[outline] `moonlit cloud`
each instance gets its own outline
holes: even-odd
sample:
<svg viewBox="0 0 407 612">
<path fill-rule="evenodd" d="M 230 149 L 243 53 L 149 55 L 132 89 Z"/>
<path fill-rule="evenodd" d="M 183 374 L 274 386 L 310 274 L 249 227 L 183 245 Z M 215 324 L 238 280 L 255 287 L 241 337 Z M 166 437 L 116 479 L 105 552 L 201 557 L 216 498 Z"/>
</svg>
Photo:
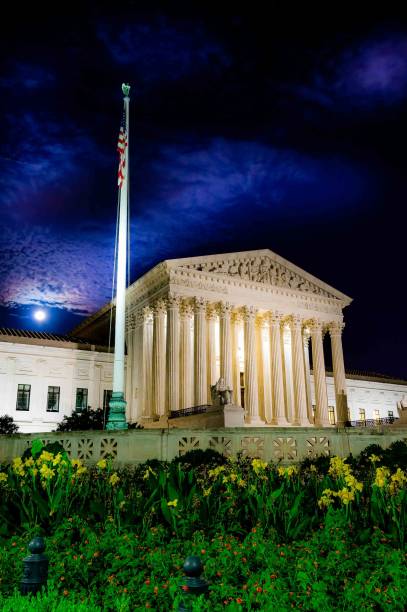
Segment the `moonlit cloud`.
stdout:
<svg viewBox="0 0 407 612">
<path fill-rule="evenodd" d="M 3 232 L 0 238 L 0 306 L 13 307 L 24 305 L 33 305 L 55 307 L 68 310 L 74 313 L 89 314 L 110 299 L 113 250 L 114 228 L 111 228 L 111 233 L 95 232 L 91 235 L 87 232 L 80 232 L 60 234 L 49 228 L 36 227 L 32 228 L 21 227 Z"/>
</svg>

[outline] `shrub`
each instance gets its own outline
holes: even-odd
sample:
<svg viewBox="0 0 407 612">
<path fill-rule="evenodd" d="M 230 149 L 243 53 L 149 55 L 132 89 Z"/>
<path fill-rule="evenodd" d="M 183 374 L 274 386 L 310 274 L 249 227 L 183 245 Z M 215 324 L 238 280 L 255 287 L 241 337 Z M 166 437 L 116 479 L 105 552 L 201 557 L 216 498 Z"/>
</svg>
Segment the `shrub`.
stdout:
<svg viewBox="0 0 407 612">
<path fill-rule="evenodd" d="M 63 420 L 58 425 L 56 431 L 67 432 L 74 431 L 97 430 L 104 430 L 109 414 L 109 409 L 105 409 L 99 408 L 94 410 L 89 407 L 81 411 L 75 411 L 69 416 L 65 416 Z M 130 423 L 128 426 L 129 429 L 141 429 L 144 427 L 137 423 Z"/>
<path fill-rule="evenodd" d="M 225 460 L 224 456 L 218 452 L 212 449 L 198 449 L 194 450 L 191 450 L 185 453 L 184 455 L 174 458 L 173 463 L 188 464 L 189 466 L 196 467 L 203 465 L 220 465 L 224 464 Z"/>
<path fill-rule="evenodd" d="M 13 417 L 6 415 L 0 417 L 0 434 L 10 435 L 18 432 L 18 425 L 14 423 Z"/>
<path fill-rule="evenodd" d="M 81 411 L 75 411 L 69 416 L 64 416 L 63 420 L 58 425 L 56 431 L 68 432 L 72 431 L 95 430 L 103 430 L 108 418 L 108 411 L 101 408 L 94 410 L 89 407 Z"/>
</svg>

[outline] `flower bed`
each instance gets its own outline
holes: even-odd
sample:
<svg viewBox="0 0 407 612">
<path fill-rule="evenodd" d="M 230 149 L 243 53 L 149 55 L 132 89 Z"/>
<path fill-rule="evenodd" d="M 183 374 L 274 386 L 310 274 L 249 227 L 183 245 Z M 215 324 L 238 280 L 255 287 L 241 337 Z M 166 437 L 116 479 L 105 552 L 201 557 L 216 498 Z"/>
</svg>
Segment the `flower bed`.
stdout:
<svg viewBox="0 0 407 612">
<path fill-rule="evenodd" d="M 346 609 L 404 610 L 407 605 L 407 584 L 404 553 L 407 503 L 406 444 L 388 450 L 370 449 L 357 459 L 323 458 L 298 467 L 269 465 L 259 459 L 226 460 L 215 453 L 194 454 L 168 464 L 150 462 L 134 469 L 115 470 L 109 461 L 102 460 L 90 470 L 78 460 L 70 460 L 62 449 L 43 449 L 38 441 L 26 455 L 0 470 L 0 509 L 2 546 L 0 550 L 0 609 L 37 609 L 81 609 L 82 601 L 88 610 L 177 609 L 180 598 L 191 597 L 179 588 L 184 558 L 193 553 L 201 557 L 210 586 L 209 601 L 198 604 L 198 610 Z M 47 594 L 34 603 L 16 594 L 29 537 L 40 532 L 46 538 L 50 569 Z"/>
</svg>

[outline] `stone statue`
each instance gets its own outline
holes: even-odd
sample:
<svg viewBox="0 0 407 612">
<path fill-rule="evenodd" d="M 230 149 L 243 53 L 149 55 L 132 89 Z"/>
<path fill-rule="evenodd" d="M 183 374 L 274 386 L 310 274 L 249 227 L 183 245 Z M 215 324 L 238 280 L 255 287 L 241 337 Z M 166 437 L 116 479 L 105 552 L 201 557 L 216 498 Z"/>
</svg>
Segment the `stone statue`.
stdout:
<svg viewBox="0 0 407 612">
<path fill-rule="evenodd" d="M 211 386 L 211 395 L 212 401 L 214 405 L 226 405 L 231 403 L 231 396 L 232 390 L 226 384 L 222 376 L 215 384 Z"/>
</svg>

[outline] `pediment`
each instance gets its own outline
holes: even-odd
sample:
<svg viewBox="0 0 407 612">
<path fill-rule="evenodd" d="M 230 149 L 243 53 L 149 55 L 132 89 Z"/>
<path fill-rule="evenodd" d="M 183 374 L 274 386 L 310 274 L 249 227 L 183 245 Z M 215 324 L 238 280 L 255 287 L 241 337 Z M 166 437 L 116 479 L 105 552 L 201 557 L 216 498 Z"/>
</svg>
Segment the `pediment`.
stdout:
<svg viewBox="0 0 407 612">
<path fill-rule="evenodd" d="M 351 298 L 333 288 L 270 250 L 266 249 L 253 251 L 213 255 L 173 260 L 167 260 L 167 265 L 172 269 L 188 270 L 238 279 L 245 281 L 290 289 L 301 292 L 318 295 L 350 303 Z"/>
</svg>

